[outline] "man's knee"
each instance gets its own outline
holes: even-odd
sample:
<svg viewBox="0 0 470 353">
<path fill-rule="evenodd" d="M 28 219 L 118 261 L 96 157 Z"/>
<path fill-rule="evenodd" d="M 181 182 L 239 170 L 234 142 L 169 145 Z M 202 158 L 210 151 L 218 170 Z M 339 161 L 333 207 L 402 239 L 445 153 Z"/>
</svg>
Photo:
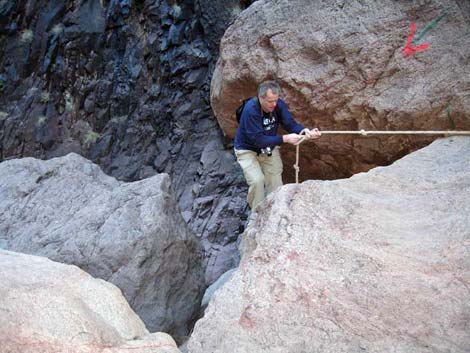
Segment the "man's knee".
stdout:
<svg viewBox="0 0 470 353">
<path fill-rule="evenodd" d="M 257 173 L 254 175 L 252 175 L 252 177 L 250 181 L 249 180 L 249 185 L 251 185 L 255 187 L 264 187 L 265 179 L 263 174 L 261 173 Z"/>
</svg>

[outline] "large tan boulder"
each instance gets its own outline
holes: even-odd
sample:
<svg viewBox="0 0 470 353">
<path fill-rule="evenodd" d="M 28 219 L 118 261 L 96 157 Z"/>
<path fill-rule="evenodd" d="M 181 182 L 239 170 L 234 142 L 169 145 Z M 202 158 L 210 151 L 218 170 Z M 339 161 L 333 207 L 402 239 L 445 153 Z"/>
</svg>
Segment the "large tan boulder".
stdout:
<svg viewBox="0 0 470 353">
<path fill-rule="evenodd" d="M 32 158 L 14 159 L 0 163 L 0 248 L 13 251 L 43 256 L 59 262 L 77 265 L 91 275 L 108 281 L 119 287 L 133 309 L 142 319 L 151 331 L 164 331 L 176 336 L 186 336 L 198 312 L 204 289 L 204 271 L 202 259 L 202 247 L 198 239 L 185 223 L 173 193 L 169 176 L 163 173 L 140 181 L 126 183 L 104 174 L 100 167 L 79 155 L 72 153 L 65 156 L 44 161 Z"/>
<path fill-rule="evenodd" d="M 0 352 L 17 353 L 132 353 L 179 353 L 176 344 L 169 335 L 162 333 L 149 334 L 144 324 L 132 310 L 119 289 L 110 283 L 94 278 L 75 266 L 62 264 L 40 257 L 0 250 Z"/>
<path fill-rule="evenodd" d="M 286 100 L 295 117 L 307 127 L 318 127 L 323 130 L 425 130 L 470 129 L 470 46 L 467 41 L 470 28 L 470 2 L 455 0 L 405 1 L 361 1 L 259 0 L 245 10 L 227 30 L 221 42 L 220 55 L 211 84 L 211 103 L 217 119 L 225 134 L 233 139 L 237 125 L 233 112 L 242 99 L 255 94 L 257 84 L 266 79 L 277 79 L 284 90 Z M 422 137 L 417 136 L 363 137 L 358 135 L 347 137 L 329 135 L 301 147 L 301 178 L 317 178 L 326 179 L 349 176 L 378 165 L 385 165 L 432 141 L 436 136 Z M 447 15 L 417 43 L 429 43 L 429 49 L 408 57 L 402 53 L 412 22 L 417 24 L 416 37 L 447 9 Z M 288 179 L 292 180 L 294 155 L 294 149 L 289 146 L 282 150 Z"/>
<path fill-rule="evenodd" d="M 202 319 L 197 322 L 188 346 L 190 353 L 292 353 L 307 352 L 340 353 L 362 352 L 367 353 L 399 352 L 404 353 L 468 352 L 470 347 L 470 161 L 470 138 L 439 139 L 427 147 L 407 156 L 388 167 L 379 167 L 346 180 L 324 181 L 308 181 L 298 185 L 287 185 L 269 197 L 260 207 L 243 235 L 245 244 L 240 266 L 229 282 L 216 292 Z"/>
</svg>

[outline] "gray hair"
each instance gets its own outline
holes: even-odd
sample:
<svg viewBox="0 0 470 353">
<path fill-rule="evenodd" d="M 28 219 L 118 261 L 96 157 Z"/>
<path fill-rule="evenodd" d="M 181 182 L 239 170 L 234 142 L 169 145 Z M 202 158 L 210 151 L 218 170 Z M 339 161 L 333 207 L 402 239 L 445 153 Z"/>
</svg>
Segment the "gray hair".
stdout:
<svg viewBox="0 0 470 353">
<path fill-rule="evenodd" d="M 276 81 L 263 81 L 258 87 L 258 96 L 265 97 L 268 90 L 271 90 L 272 93 L 276 95 L 280 95 L 281 93 L 281 89 L 279 85 Z"/>
</svg>

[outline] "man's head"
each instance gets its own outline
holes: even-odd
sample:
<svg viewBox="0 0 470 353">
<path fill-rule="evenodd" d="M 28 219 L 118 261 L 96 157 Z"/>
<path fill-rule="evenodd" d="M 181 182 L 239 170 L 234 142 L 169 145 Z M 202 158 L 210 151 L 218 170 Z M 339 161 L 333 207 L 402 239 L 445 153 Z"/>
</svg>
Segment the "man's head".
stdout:
<svg viewBox="0 0 470 353">
<path fill-rule="evenodd" d="M 278 99 L 281 92 L 280 86 L 277 82 L 273 81 L 265 81 L 258 86 L 258 97 L 261 107 L 263 111 L 268 113 L 273 112 L 277 104 Z"/>
</svg>

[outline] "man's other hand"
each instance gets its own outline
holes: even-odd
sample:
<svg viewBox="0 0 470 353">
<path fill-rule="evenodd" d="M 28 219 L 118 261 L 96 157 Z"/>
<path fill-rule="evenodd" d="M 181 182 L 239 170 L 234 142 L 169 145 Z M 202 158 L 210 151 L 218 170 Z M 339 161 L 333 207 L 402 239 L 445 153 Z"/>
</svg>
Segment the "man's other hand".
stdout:
<svg viewBox="0 0 470 353">
<path fill-rule="evenodd" d="M 299 135 L 295 133 L 290 133 L 292 134 L 283 135 L 282 138 L 284 143 L 295 144 L 300 141 L 301 137 L 302 139 L 301 135 Z"/>
<path fill-rule="evenodd" d="M 316 139 L 320 137 L 321 136 L 321 132 L 317 129 L 319 128 L 315 128 L 311 130 L 307 129 L 302 130 L 305 132 L 305 135 L 309 141 L 311 139 Z"/>
</svg>

